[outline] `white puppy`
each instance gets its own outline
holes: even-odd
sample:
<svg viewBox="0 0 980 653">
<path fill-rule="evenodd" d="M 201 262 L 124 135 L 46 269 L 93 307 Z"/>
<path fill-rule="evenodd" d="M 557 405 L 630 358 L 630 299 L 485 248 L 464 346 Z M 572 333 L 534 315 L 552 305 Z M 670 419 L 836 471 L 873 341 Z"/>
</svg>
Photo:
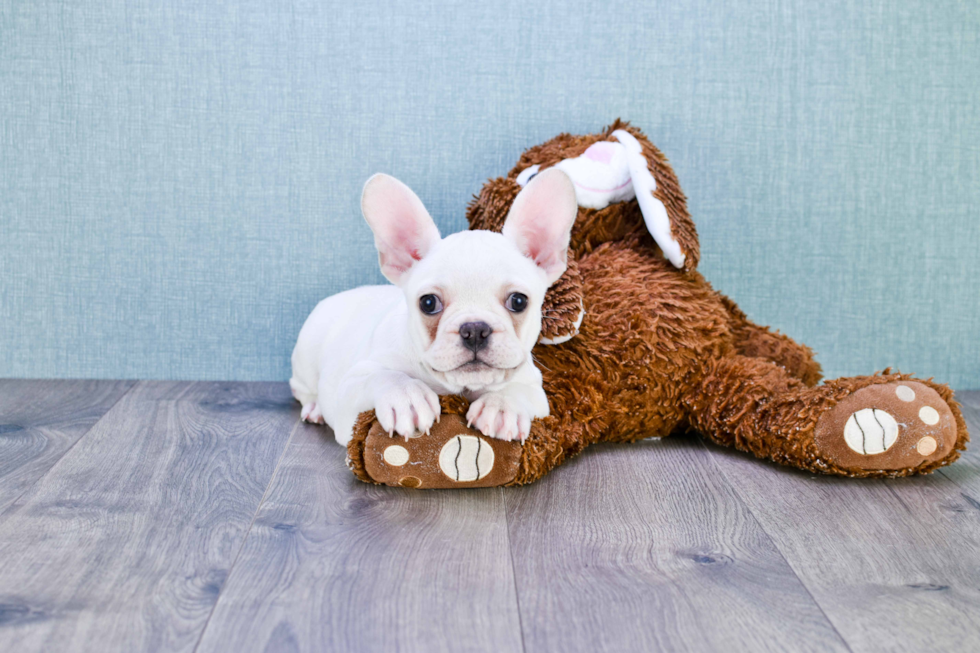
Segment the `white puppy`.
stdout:
<svg viewBox="0 0 980 653">
<path fill-rule="evenodd" d="M 540 334 L 542 302 L 547 288 L 565 272 L 570 230 L 578 212 L 574 187 L 564 172 L 553 168 L 539 174 L 525 186 L 514 201 L 501 234 L 488 231 L 466 231 L 443 238 L 420 200 L 406 185 L 388 175 L 373 175 L 364 186 L 361 209 L 375 236 L 381 271 L 395 286 L 368 286 L 337 294 L 320 302 L 305 322 L 292 355 L 291 391 L 301 403 L 304 420 L 331 425 L 338 443 L 348 444 L 358 413 L 373 408 L 383 429 L 407 437 L 427 432 L 440 415 L 439 394 L 462 394 L 472 401 L 466 420 L 487 436 L 508 440 L 527 438 L 532 418 L 548 416 L 549 408 L 540 371 L 532 364 L 531 351 Z"/>
</svg>

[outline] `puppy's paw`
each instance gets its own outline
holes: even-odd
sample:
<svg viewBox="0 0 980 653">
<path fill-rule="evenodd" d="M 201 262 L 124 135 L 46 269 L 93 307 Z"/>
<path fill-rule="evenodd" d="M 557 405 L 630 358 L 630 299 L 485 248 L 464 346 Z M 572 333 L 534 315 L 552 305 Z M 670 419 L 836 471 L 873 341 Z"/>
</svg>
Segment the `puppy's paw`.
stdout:
<svg viewBox="0 0 980 653">
<path fill-rule="evenodd" d="M 531 426 L 532 412 L 526 402 L 512 395 L 501 393 L 487 393 L 472 402 L 467 413 L 467 422 L 469 426 L 477 429 L 486 436 L 508 441 L 518 440 L 522 442 L 527 438 Z"/>
<path fill-rule="evenodd" d="M 316 402 L 310 402 L 302 407 L 301 414 L 302 420 L 314 424 L 324 424 L 325 421 L 319 408 Z"/>
<path fill-rule="evenodd" d="M 395 433 L 406 438 L 413 437 L 418 430 L 427 434 L 440 415 L 441 411 L 438 395 L 421 381 L 411 379 L 405 382 L 397 384 L 382 392 L 376 401 L 375 410 L 377 418 L 383 429 L 391 435 Z"/>
</svg>

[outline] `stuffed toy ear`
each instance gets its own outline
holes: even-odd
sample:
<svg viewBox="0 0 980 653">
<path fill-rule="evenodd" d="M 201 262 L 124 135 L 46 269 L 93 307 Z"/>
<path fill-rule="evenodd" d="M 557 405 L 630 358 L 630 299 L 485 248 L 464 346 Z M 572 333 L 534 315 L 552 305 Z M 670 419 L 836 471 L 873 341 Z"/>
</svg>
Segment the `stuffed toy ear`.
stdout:
<svg viewBox="0 0 980 653">
<path fill-rule="evenodd" d="M 546 273 L 549 285 L 555 282 L 566 269 L 571 228 L 577 218 L 578 210 L 574 185 L 565 173 L 553 167 L 538 174 L 517 194 L 502 230 L 502 234 L 513 241 L 525 256 L 529 257 Z"/>
<path fill-rule="evenodd" d="M 653 147 L 646 148 L 634 135 L 625 129 L 616 129 L 611 134 L 624 146 L 633 190 L 648 230 L 667 258 L 675 267 L 690 270 L 696 268 L 699 257 L 699 246 L 695 227 L 686 209 L 686 202 L 671 168 L 661 154 Z"/>
<path fill-rule="evenodd" d="M 381 271 L 395 285 L 409 269 L 426 255 L 433 245 L 441 239 L 439 231 L 421 201 L 409 187 L 393 177 L 383 174 L 375 174 L 366 182 L 362 193 L 361 204 L 362 213 L 374 233 Z"/>
<path fill-rule="evenodd" d="M 547 290 L 542 307 L 542 327 L 538 342 L 545 345 L 556 345 L 566 342 L 578 334 L 585 316 L 584 300 L 581 274 L 574 258 L 568 258 L 566 272 Z"/>
</svg>

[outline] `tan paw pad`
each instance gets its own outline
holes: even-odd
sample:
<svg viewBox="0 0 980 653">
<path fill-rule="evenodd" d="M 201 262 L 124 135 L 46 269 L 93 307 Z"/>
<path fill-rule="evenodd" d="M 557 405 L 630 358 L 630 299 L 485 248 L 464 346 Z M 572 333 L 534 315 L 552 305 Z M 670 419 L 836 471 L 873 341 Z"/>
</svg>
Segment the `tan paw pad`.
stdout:
<svg viewBox="0 0 980 653">
<path fill-rule="evenodd" d="M 820 417 L 815 430 L 814 443 L 823 458 L 842 468 L 860 470 L 894 470 L 914 467 L 943 459 L 954 447 L 957 433 L 955 419 L 949 407 L 936 391 L 922 383 L 907 381 L 900 383 L 886 383 L 864 387 L 846 397 Z"/>
<path fill-rule="evenodd" d="M 432 427 L 430 433 L 406 440 L 389 436 L 375 420 L 364 442 L 364 468 L 370 478 L 379 483 L 410 488 L 439 489 L 462 487 L 488 487 L 506 484 L 516 478 L 523 448 L 519 442 L 508 442 L 486 437 L 476 430 L 468 427 L 460 415 L 444 414 L 439 422 Z"/>
</svg>

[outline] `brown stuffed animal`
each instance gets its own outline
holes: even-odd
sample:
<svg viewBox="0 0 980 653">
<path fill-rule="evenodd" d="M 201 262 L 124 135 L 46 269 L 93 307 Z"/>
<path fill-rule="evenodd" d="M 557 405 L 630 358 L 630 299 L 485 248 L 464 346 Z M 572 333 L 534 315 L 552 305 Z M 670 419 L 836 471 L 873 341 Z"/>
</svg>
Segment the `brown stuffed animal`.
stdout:
<svg viewBox="0 0 980 653">
<path fill-rule="evenodd" d="M 489 181 L 468 208 L 470 228 L 499 231 L 518 191 L 539 170 L 557 165 L 575 181 L 580 210 L 572 235 L 567 272 L 551 289 L 545 302 L 543 335 L 534 352 L 550 402 L 551 416 L 535 421 L 524 445 L 487 439 L 465 424 L 466 399 L 443 397 L 443 418 L 430 434 L 406 441 L 390 438 L 369 413 L 362 414 L 348 449 L 349 466 L 363 481 L 425 488 L 517 485 L 531 482 L 596 441 L 626 442 L 694 430 L 713 441 L 779 463 L 815 472 L 856 477 L 894 477 L 925 473 L 955 461 L 968 442 L 966 424 L 948 386 L 889 372 L 823 382 L 811 349 L 749 321 L 732 301 L 715 291 L 697 271 L 699 242 L 676 176 L 663 155 L 639 130 L 619 121 L 597 134 L 582 136 L 564 134 L 526 151 L 507 176 Z"/>
</svg>

